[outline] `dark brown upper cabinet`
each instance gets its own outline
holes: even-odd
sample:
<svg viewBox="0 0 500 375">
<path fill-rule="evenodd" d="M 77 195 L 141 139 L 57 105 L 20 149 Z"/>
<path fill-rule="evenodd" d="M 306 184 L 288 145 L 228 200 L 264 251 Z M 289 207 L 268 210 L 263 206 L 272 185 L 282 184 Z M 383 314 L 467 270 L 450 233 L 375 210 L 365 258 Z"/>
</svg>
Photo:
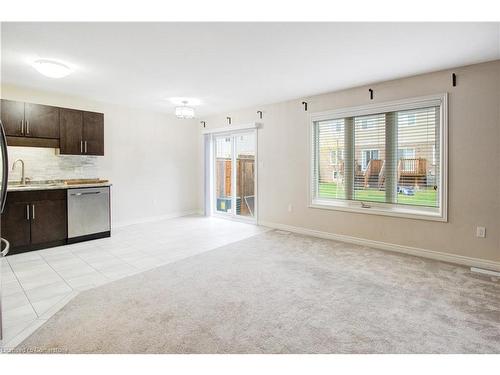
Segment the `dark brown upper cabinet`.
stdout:
<svg viewBox="0 0 500 375">
<path fill-rule="evenodd" d="M 60 144 L 60 153 L 74 155 L 96 155 L 100 156 L 104 155 L 104 115 L 100 113 L 66 109 L 61 109 Z"/>
<path fill-rule="evenodd" d="M 25 116 L 26 136 L 38 138 L 54 138 L 58 139 L 60 135 L 59 124 L 60 109 L 56 107 L 29 103 L 25 103 Z"/>
<path fill-rule="evenodd" d="M 7 100 L 2 99 L 0 103 L 1 105 L 0 112 L 1 116 L 1 120 L 5 130 L 6 136 L 23 136 L 24 132 L 24 103 L 15 101 Z"/>
<path fill-rule="evenodd" d="M 104 155 L 104 116 L 102 113 L 90 112 L 83 112 L 83 133 L 84 149 L 84 153 L 90 155 Z"/>
<path fill-rule="evenodd" d="M 83 154 L 83 112 L 78 110 L 66 109 L 60 109 L 60 154 L 78 155 Z"/>
<path fill-rule="evenodd" d="M 60 153 L 68 155 L 91 155 L 104 156 L 104 113 L 91 112 L 23 102 L 1 99 L 0 112 L 2 122 L 4 126 L 9 146 L 23 146 L 60 148 Z"/>
<path fill-rule="evenodd" d="M 6 132 L 8 145 L 15 146 L 54 147 L 59 147 L 59 108 L 57 107 L 35 104 L 6 100 L 2 99 L 0 112 L 2 121 Z"/>
</svg>

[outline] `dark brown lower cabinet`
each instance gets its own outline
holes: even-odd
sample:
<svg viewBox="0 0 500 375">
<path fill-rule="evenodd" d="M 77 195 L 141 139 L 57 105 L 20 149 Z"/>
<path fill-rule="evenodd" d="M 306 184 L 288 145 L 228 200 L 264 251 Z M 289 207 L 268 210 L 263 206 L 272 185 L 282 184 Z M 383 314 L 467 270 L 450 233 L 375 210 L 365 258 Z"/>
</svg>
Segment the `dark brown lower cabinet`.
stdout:
<svg viewBox="0 0 500 375">
<path fill-rule="evenodd" d="M 31 229 L 31 244 L 36 245 L 60 241 L 66 239 L 67 235 L 67 218 L 66 199 L 62 200 L 47 200 L 32 202 Z"/>
<path fill-rule="evenodd" d="M 11 246 L 11 254 L 32 250 L 65 244 L 67 237 L 67 215 L 66 190 L 47 190 L 45 191 L 13 192 L 8 193 L 5 209 L 1 219 L 1 226 L 2 236 L 10 242 Z"/>
<path fill-rule="evenodd" d="M 13 202 L 8 200 L 6 204 L 4 212 L 2 215 L 1 227 L 2 235 L 11 243 L 11 252 L 15 249 L 28 249 L 30 244 L 30 222 L 28 218 L 29 204 L 28 202 Z"/>
</svg>

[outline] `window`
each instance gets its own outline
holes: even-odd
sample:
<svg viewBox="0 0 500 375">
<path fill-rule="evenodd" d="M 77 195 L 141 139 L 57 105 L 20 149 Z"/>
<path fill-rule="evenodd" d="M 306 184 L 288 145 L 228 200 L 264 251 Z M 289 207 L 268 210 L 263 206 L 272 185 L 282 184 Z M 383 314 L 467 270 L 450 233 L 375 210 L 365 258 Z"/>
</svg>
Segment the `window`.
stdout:
<svg viewBox="0 0 500 375">
<path fill-rule="evenodd" d="M 446 95 L 440 95 L 316 114 L 312 115 L 312 139 L 311 207 L 336 209 L 406 217 L 431 219 L 445 221 L 447 216 L 446 207 L 446 152 L 447 146 Z"/>
<path fill-rule="evenodd" d="M 398 149 L 398 159 L 411 159 L 415 158 L 415 148 L 402 148 Z"/>
<path fill-rule="evenodd" d="M 333 165 L 338 165 L 338 164 L 342 163 L 343 157 L 343 150 L 341 149 L 338 149 L 330 151 L 330 164 Z"/>
<path fill-rule="evenodd" d="M 362 170 L 365 171 L 372 160 L 379 160 L 379 151 L 378 149 L 374 149 L 372 150 L 363 150 L 362 153 Z"/>
</svg>

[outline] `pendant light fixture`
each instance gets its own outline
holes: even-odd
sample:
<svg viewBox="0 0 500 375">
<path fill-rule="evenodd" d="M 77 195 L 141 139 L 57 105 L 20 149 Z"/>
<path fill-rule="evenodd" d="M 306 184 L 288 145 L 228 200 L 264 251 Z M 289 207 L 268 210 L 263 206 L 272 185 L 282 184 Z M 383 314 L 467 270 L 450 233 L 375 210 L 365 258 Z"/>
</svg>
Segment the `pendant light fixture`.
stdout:
<svg viewBox="0 0 500 375">
<path fill-rule="evenodd" d="M 188 102 L 186 101 L 182 101 L 182 106 L 177 106 L 175 109 L 175 114 L 177 118 L 184 119 L 190 119 L 194 118 L 195 114 L 194 108 L 187 106 Z"/>
</svg>

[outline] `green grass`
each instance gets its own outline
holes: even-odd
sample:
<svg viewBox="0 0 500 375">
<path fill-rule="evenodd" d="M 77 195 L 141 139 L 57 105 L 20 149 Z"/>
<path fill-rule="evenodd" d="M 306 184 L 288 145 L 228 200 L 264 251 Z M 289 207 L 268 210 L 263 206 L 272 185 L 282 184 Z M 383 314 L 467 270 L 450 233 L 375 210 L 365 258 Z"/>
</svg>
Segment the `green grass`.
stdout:
<svg viewBox="0 0 500 375">
<path fill-rule="evenodd" d="M 398 203 L 401 204 L 415 205 L 437 207 L 437 191 L 432 188 L 421 188 L 415 191 L 415 195 L 409 196 L 402 194 L 398 194 Z M 355 200 L 375 202 L 385 202 L 385 191 L 380 191 L 382 190 L 367 188 L 369 189 L 355 190 Z M 342 188 L 338 188 L 336 183 L 320 183 L 319 188 L 319 198 L 332 198 L 345 199 L 345 194 Z"/>
</svg>

